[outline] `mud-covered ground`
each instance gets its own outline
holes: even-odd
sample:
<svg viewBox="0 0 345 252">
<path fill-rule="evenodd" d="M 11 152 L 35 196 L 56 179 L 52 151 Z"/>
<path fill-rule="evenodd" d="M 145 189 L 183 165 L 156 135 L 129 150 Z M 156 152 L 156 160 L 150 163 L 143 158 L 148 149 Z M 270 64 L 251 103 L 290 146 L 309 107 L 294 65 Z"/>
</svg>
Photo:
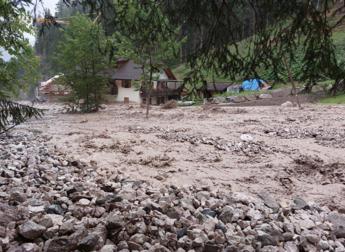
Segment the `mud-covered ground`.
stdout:
<svg viewBox="0 0 345 252">
<path fill-rule="evenodd" d="M 233 192 L 248 192 L 254 194 L 265 191 L 280 199 L 291 199 L 298 196 L 345 211 L 345 205 L 343 201 L 345 194 L 345 106 L 335 106 L 304 105 L 304 110 L 293 107 L 247 107 L 243 108 L 229 107 L 193 107 L 164 110 L 157 107 L 152 109 L 150 119 L 145 119 L 144 109 L 134 105 L 110 105 L 100 112 L 91 114 L 64 114 L 61 105 L 44 104 L 48 110 L 41 120 L 33 120 L 19 127 L 16 131 L 27 130 L 46 135 L 49 143 L 63 152 L 67 152 L 71 157 L 90 162 L 101 175 L 108 171 L 119 171 L 136 179 L 146 180 L 154 185 L 173 184 L 177 186 L 190 185 L 231 188 Z"/>
</svg>

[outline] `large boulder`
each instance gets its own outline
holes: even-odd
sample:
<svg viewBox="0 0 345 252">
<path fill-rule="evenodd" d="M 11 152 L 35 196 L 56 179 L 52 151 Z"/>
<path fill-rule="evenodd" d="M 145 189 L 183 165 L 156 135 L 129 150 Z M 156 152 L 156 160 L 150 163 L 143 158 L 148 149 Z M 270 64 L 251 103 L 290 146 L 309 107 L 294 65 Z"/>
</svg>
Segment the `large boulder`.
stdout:
<svg viewBox="0 0 345 252">
<path fill-rule="evenodd" d="M 46 229 L 47 228 L 43 226 L 36 223 L 32 221 L 28 221 L 19 226 L 18 231 L 20 235 L 27 239 L 32 240 L 33 240 L 40 237 L 44 232 Z"/>
</svg>

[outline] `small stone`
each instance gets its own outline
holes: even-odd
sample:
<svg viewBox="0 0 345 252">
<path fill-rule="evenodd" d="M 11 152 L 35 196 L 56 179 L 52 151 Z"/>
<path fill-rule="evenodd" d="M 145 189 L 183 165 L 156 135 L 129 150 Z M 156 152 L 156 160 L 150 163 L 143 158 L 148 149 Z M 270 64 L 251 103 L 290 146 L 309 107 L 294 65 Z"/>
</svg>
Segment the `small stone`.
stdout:
<svg viewBox="0 0 345 252">
<path fill-rule="evenodd" d="M 296 244 L 294 242 L 290 241 L 291 242 L 286 242 L 284 246 L 284 248 L 286 251 L 287 252 L 298 252 L 300 251 Z"/>
<path fill-rule="evenodd" d="M 21 245 L 21 248 L 23 252 L 40 252 L 41 250 L 39 246 L 33 243 L 25 243 Z"/>
<path fill-rule="evenodd" d="M 320 239 L 318 235 L 314 234 L 307 234 L 305 237 L 309 242 L 315 245 L 319 243 Z"/>
<path fill-rule="evenodd" d="M 209 216 L 213 218 L 216 216 L 216 212 L 208 208 L 206 208 L 202 210 L 201 213 L 207 216 Z"/>
<path fill-rule="evenodd" d="M 259 99 L 271 99 L 274 97 L 270 94 L 260 94 L 259 97 Z"/>
<path fill-rule="evenodd" d="M 77 204 L 83 206 L 89 206 L 90 204 L 90 200 L 83 198 L 79 200 Z"/>
<path fill-rule="evenodd" d="M 257 235 L 257 240 L 261 242 L 262 246 L 268 246 L 270 245 L 277 246 L 277 241 L 274 237 L 267 233 L 260 230 L 258 230 Z"/>
<path fill-rule="evenodd" d="M 201 238 L 195 238 L 192 243 L 193 248 L 198 248 L 203 246 L 204 242 Z"/>
<path fill-rule="evenodd" d="M 324 240 L 320 240 L 319 244 L 320 248 L 324 250 L 328 250 L 330 247 L 328 242 Z"/>
<path fill-rule="evenodd" d="M 294 105 L 292 102 L 288 101 L 280 105 L 283 107 L 293 107 Z"/>
<path fill-rule="evenodd" d="M 204 249 L 205 252 L 221 252 L 223 247 L 220 245 L 214 244 L 209 242 L 205 244 Z"/>
<path fill-rule="evenodd" d="M 17 191 L 13 191 L 10 195 L 10 201 L 13 201 L 21 203 L 25 202 L 27 198 L 25 194 L 26 193 L 24 193 Z"/>
<path fill-rule="evenodd" d="M 5 238 L 6 236 L 6 228 L 4 226 L 0 226 L 0 236 L 1 238 Z"/>
<path fill-rule="evenodd" d="M 23 224 L 19 226 L 18 230 L 20 235 L 27 239 L 32 240 L 33 240 L 39 237 L 43 234 L 46 229 L 44 226 L 34 223 L 36 222 L 30 221 L 28 221 Z"/>
<path fill-rule="evenodd" d="M 307 203 L 302 199 L 301 198 L 298 198 L 294 199 L 294 205 L 291 207 L 295 210 L 307 209 L 309 207 Z"/>
<path fill-rule="evenodd" d="M 132 241 L 128 241 L 128 248 L 132 251 L 137 250 L 135 251 L 140 251 L 142 250 L 142 246 L 139 244 Z"/>
<path fill-rule="evenodd" d="M 120 216 L 114 215 L 110 215 L 107 217 L 106 224 L 106 228 L 109 230 L 114 230 L 122 228 L 124 225 L 125 224 L 123 218 Z"/>
<path fill-rule="evenodd" d="M 98 236 L 94 234 L 90 234 L 80 241 L 78 245 L 78 249 L 82 251 L 93 251 L 96 246 L 98 242 L 99 238 Z"/>
<path fill-rule="evenodd" d="M 75 231 L 74 226 L 75 226 L 74 221 L 66 221 L 68 222 L 64 222 L 60 227 L 59 232 L 61 235 L 69 235 L 73 233 Z"/>
<path fill-rule="evenodd" d="M 136 234 L 134 235 L 130 238 L 131 239 L 129 240 L 142 245 L 143 244 L 147 241 L 148 241 L 148 237 L 143 234 Z"/>
<path fill-rule="evenodd" d="M 242 134 L 240 137 L 240 139 L 244 142 L 253 142 L 254 141 L 254 137 L 252 135 L 248 134 Z"/>
<path fill-rule="evenodd" d="M 232 222 L 232 218 L 234 214 L 233 211 L 234 213 L 234 208 L 230 207 L 231 206 L 227 206 L 225 207 L 224 207 L 220 215 L 219 214 L 219 218 L 222 222 L 226 224 L 226 223 L 230 223 Z"/>
<path fill-rule="evenodd" d="M 43 252 L 55 252 L 70 251 L 72 246 L 68 238 L 66 237 L 57 237 L 59 238 L 54 238 L 47 241 L 44 246 Z"/>
<path fill-rule="evenodd" d="M 29 205 L 28 210 L 30 213 L 35 213 L 33 214 L 44 212 L 45 208 L 44 206 L 30 206 Z"/>
<path fill-rule="evenodd" d="M 226 241 L 226 236 L 225 238 L 224 233 L 220 230 L 216 230 L 215 233 L 214 239 L 217 244 L 224 244 Z"/>
<path fill-rule="evenodd" d="M 115 252 L 116 250 L 116 246 L 114 245 L 105 245 L 101 248 L 100 252 Z"/>
<path fill-rule="evenodd" d="M 47 229 L 54 226 L 53 220 L 48 216 L 45 216 L 43 217 L 37 221 L 38 224 L 43 226 L 47 228 Z"/>
<path fill-rule="evenodd" d="M 333 231 L 334 235 L 338 238 L 345 238 L 345 216 L 335 213 L 333 213 L 328 216 L 328 220 L 333 224 Z"/>
<path fill-rule="evenodd" d="M 64 211 L 62 207 L 60 205 L 56 204 L 53 204 L 51 205 L 46 208 L 46 212 L 49 214 L 51 214 L 64 215 Z"/>
<path fill-rule="evenodd" d="M 259 195 L 259 196 L 263 201 L 266 206 L 270 208 L 274 211 L 276 212 L 278 211 L 280 206 L 279 205 L 273 197 L 266 192 L 261 192 Z"/>
</svg>

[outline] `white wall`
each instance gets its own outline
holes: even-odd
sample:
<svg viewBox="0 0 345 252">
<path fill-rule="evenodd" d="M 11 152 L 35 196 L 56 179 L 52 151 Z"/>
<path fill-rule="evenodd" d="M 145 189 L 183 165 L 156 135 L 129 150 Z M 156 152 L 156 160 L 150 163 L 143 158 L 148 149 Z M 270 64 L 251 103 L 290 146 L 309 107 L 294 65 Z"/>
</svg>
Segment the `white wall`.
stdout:
<svg viewBox="0 0 345 252">
<path fill-rule="evenodd" d="M 124 88 L 120 86 L 118 86 L 118 94 L 116 98 L 116 102 L 124 102 L 124 98 L 127 97 L 129 98 L 129 102 L 132 103 L 141 103 L 140 92 L 135 89 L 134 87 L 128 88 Z"/>
</svg>

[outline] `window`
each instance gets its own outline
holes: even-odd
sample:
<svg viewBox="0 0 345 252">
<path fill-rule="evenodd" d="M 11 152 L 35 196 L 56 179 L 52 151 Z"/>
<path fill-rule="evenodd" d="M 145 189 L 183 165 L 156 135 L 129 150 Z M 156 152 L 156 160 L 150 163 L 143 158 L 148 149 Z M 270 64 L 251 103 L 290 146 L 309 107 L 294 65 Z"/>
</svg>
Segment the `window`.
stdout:
<svg viewBox="0 0 345 252">
<path fill-rule="evenodd" d="M 113 95 L 118 95 L 118 89 L 117 85 L 115 81 L 111 81 L 109 82 L 110 90 L 110 94 Z"/>
<path fill-rule="evenodd" d="M 131 80 L 122 80 L 122 87 L 125 88 L 131 88 Z"/>
</svg>

